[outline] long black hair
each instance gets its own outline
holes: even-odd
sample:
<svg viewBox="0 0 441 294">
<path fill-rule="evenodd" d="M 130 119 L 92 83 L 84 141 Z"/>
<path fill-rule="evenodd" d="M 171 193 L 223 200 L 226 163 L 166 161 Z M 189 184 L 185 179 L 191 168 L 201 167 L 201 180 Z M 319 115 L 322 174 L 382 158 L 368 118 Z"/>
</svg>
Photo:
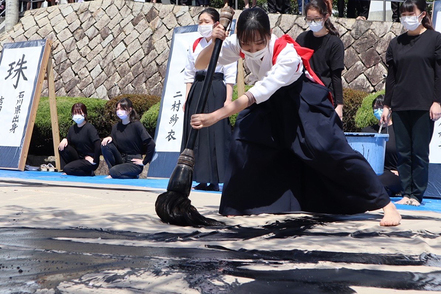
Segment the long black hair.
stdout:
<svg viewBox="0 0 441 294">
<path fill-rule="evenodd" d="M 427 11 L 427 4 L 425 0 L 405 0 L 402 4 L 400 8 L 400 13 L 407 12 L 414 12 L 416 7 L 422 12 L 426 12 L 426 14 L 422 20 L 421 24 L 427 29 L 431 30 L 435 30 L 434 29 L 432 25 L 431 19 Z"/>
<path fill-rule="evenodd" d="M 130 117 L 130 121 L 140 120 L 139 119 L 139 117 L 137 113 L 133 107 L 133 105 L 132 101 L 128 98 L 125 97 L 125 98 L 120 99 L 117 103 L 115 107 L 118 108 L 118 104 L 120 108 L 128 112 Z M 130 108 L 132 109 L 130 112 Z"/>
<path fill-rule="evenodd" d="M 198 20 L 202 14 L 206 13 L 210 15 L 212 19 L 215 23 L 219 21 L 220 17 L 220 15 L 218 11 L 216 9 L 212 8 L 207 8 L 200 12 L 200 14 L 198 16 Z"/>
<path fill-rule="evenodd" d="M 323 18 L 332 13 L 329 12 L 333 9 L 329 7 L 328 3 L 323 0 L 311 0 L 305 7 L 306 14 L 308 10 L 311 9 L 318 11 Z M 329 34 L 339 36 L 339 33 L 328 17 L 324 23 L 325 28 L 329 31 Z"/>
<path fill-rule="evenodd" d="M 244 10 L 240 15 L 237 22 L 237 37 L 239 41 L 239 44 L 252 42 L 260 38 L 264 38 L 266 45 L 267 43 L 267 39 L 271 37 L 271 33 L 270 22 L 267 14 L 262 8 L 255 6 L 255 7 Z"/>
</svg>

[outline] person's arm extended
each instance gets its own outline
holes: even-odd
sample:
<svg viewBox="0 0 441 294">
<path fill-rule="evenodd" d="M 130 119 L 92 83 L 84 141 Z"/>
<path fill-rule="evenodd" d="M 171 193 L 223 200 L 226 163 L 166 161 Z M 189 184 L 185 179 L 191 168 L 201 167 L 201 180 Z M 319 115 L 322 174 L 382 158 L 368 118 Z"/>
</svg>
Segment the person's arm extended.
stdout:
<svg viewBox="0 0 441 294">
<path fill-rule="evenodd" d="M 221 120 L 230 116 L 235 113 L 237 113 L 256 102 L 255 99 L 250 92 L 247 92 L 234 101 L 215 111 L 211 113 L 205 114 L 196 114 L 192 115 L 191 120 L 191 126 L 195 129 L 199 129 L 210 126 Z"/>
</svg>

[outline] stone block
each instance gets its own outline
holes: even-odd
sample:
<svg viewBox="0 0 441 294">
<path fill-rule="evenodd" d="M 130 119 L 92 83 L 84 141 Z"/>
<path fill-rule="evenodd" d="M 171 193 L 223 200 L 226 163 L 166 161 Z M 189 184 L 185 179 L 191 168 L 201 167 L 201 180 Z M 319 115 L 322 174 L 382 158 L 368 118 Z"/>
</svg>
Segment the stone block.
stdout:
<svg viewBox="0 0 441 294">
<path fill-rule="evenodd" d="M 107 6 L 106 13 L 110 19 L 115 19 L 113 18 L 119 14 L 118 8 L 114 5 L 110 5 L 108 8 Z"/>
<path fill-rule="evenodd" d="M 103 16 L 98 19 L 94 26 L 95 26 L 98 31 L 100 31 L 105 28 L 107 27 L 111 20 L 109 16 L 105 14 Z"/>
<path fill-rule="evenodd" d="M 94 38 L 98 35 L 99 35 L 99 31 L 93 26 L 90 27 L 90 28 L 85 31 L 85 34 L 89 39 L 90 40 Z"/>
<path fill-rule="evenodd" d="M 99 64 L 94 67 L 96 68 L 94 68 L 90 71 L 90 75 L 93 80 L 97 78 L 103 71 L 100 65 Z"/>
<path fill-rule="evenodd" d="M 112 39 L 113 41 L 113 37 L 112 32 L 107 26 L 103 28 L 100 31 L 100 35 L 102 39 L 102 40 L 106 40 L 109 36 L 112 36 L 105 45 L 103 43 L 102 46 L 105 47 Z"/>
<path fill-rule="evenodd" d="M 68 14 L 65 18 L 66 22 L 69 24 L 71 24 L 76 21 L 79 21 L 78 16 L 75 12 Z"/>
<path fill-rule="evenodd" d="M 91 51 L 91 50 L 88 46 L 84 46 L 81 50 L 79 50 L 80 55 L 84 58 L 86 58 L 86 57 Z"/>
<path fill-rule="evenodd" d="M 342 41 L 345 49 L 348 49 L 355 41 L 355 40 L 350 33 L 345 33 L 347 34 L 344 34 L 341 38 Z"/>
<path fill-rule="evenodd" d="M 178 24 L 175 15 L 172 13 L 169 14 L 163 18 L 163 23 L 166 27 L 169 30 L 173 30 Z"/>
<path fill-rule="evenodd" d="M 55 64 L 59 64 L 66 60 L 67 59 L 67 55 L 65 50 L 61 50 L 55 54 L 53 54 L 53 57 Z"/>
<path fill-rule="evenodd" d="M 146 14 L 146 18 L 147 22 L 151 23 L 154 20 L 158 18 L 158 16 L 159 12 L 155 9 L 150 9 L 148 13 Z"/>
<path fill-rule="evenodd" d="M 60 75 L 65 84 L 66 83 L 75 77 L 75 73 L 73 71 L 70 66 L 64 69 L 65 70 L 60 71 Z"/>
<path fill-rule="evenodd" d="M 349 87 L 352 89 L 360 90 L 364 91 L 368 93 L 371 93 L 374 89 L 365 76 L 363 74 L 359 76 L 356 79 L 349 83 Z"/>
<path fill-rule="evenodd" d="M 344 61 L 344 63 L 347 68 L 351 68 L 356 62 L 360 61 L 360 59 L 357 52 L 352 48 L 348 48 L 345 52 Z"/>
<path fill-rule="evenodd" d="M 172 14 L 173 10 L 173 5 L 161 5 L 159 8 L 159 14 L 158 14 L 161 19 L 165 18 L 166 17 L 170 14 Z"/>
<path fill-rule="evenodd" d="M 127 46 L 128 46 L 132 43 L 139 37 L 139 33 L 135 30 L 133 28 L 129 31 L 128 31 L 125 29 L 124 29 L 127 35 L 123 40 L 126 45 Z"/>
<path fill-rule="evenodd" d="M 67 80 L 63 80 L 64 82 L 64 90 L 68 93 L 76 86 L 79 84 L 79 79 L 75 76 L 70 79 L 66 81 Z"/>
<path fill-rule="evenodd" d="M 106 81 L 107 77 L 104 72 L 101 72 L 97 77 L 93 79 L 93 83 L 95 87 L 96 88 L 97 88 L 102 85 Z M 98 98 L 102 98 L 105 96 L 101 96 Z"/>
<path fill-rule="evenodd" d="M 167 63 L 169 57 L 170 51 L 171 50 L 167 49 L 165 50 L 158 56 L 156 60 L 155 60 L 158 65 L 160 65 L 164 63 Z"/>
<path fill-rule="evenodd" d="M 128 75 L 131 70 L 131 67 L 127 64 L 129 63 L 124 63 L 120 65 L 117 69 L 117 71 L 120 77 L 124 77 L 124 76 Z"/>
<path fill-rule="evenodd" d="M 141 45 L 139 41 L 136 38 L 134 41 L 127 46 L 127 50 L 130 56 L 131 56 L 137 51 L 141 49 Z"/>
<path fill-rule="evenodd" d="M 268 14 L 269 20 L 270 20 L 270 24 L 271 28 L 273 28 L 279 25 L 279 21 L 281 17 L 281 15 L 279 14 Z M 235 15 L 236 17 L 236 14 Z"/>
<path fill-rule="evenodd" d="M 124 43 L 122 43 L 122 42 L 118 44 L 113 50 L 113 55 L 115 59 L 119 57 L 122 53 L 126 51 L 126 47 Z"/>
<path fill-rule="evenodd" d="M 108 99 L 108 96 L 107 89 L 102 85 L 100 86 L 96 89 L 96 94 L 97 98 L 104 99 Z"/>
<path fill-rule="evenodd" d="M 91 39 L 90 40 L 88 44 L 89 48 L 93 50 L 99 45 L 100 45 L 102 49 L 102 41 L 103 41 L 101 37 L 102 36 L 98 34 L 98 35 Z"/>
<path fill-rule="evenodd" d="M 79 97 L 81 93 L 81 91 L 80 91 L 78 86 L 76 84 L 74 87 L 67 92 L 67 96 L 70 97 Z"/>
<path fill-rule="evenodd" d="M 89 62 L 84 58 L 80 58 L 72 65 L 72 69 L 79 77 L 80 78 L 84 78 L 84 77 L 89 75 L 89 71 L 87 70 L 86 66 Z"/>
<path fill-rule="evenodd" d="M 138 38 L 138 40 L 139 40 L 141 44 L 145 42 L 152 34 L 153 33 L 150 27 L 146 27 L 146 29 L 142 32 L 140 34 Z"/>
<path fill-rule="evenodd" d="M 57 24 L 63 20 L 64 20 L 64 18 L 61 14 L 57 13 L 59 14 L 56 14 L 53 18 L 49 17 L 50 21 L 50 23 L 52 26 L 56 26 Z"/>
<path fill-rule="evenodd" d="M 95 66 L 101 63 L 102 59 L 101 54 L 100 56 L 99 51 L 89 62 L 86 66 L 89 70 L 93 69 Z M 100 46 L 99 44 L 95 49 L 99 48 Z M 94 55 L 89 55 L 92 56 Z"/>
<path fill-rule="evenodd" d="M 186 26 L 195 24 L 194 20 L 193 19 L 190 15 L 189 13 L 185 13 L 177 17 L 177 21 L 180 26 Z"/>
<path fill-rule="evenodd" d="M 355 41 L 352 46 L 358 53 L 361 53 L 366 51 L 370 48 L 374 46 L 376 42 L 376 38 L 374 34 L 370 31 L 367 31 L 367 32 Z"/>
<path fill-rule="evenodd" d="M 71 22 L 68 26 L 68 28 L 73 34 L 81 25 L 81 21 L 80 23 L 79 19 L 75 19 L 75 20 Z"/>
<path fill-rule="evenodd" d="M 130 56 L 127 51 L 125 51 L 115 59 L 115 63 L 118 64 L 120 64 L 127 61 L 130 57 Z"/>
<path fill-rule="evenodd" d="M 366 51 L 361 53 L 360 56 L 360 61 L 361 59 L 366 67 L 366 68 L 370 68 L 375 65 L 382 61 L 381 60 L 381 59 L 374 48 L 371 48 Z"/>
<path fill-rule="evenodd" d="M 24 36 L 29 39 L 34 36 L 35 36 L 35 33 L 39 30 L 38 26 L 34 26 L 30 28 L 24 32 Z M 37 35 L 42 38 L 39 39 L 46 37 L 47 35 L 43 36 L 45 37 L 39 35 L 39 34 Z M 48 32 L 48 33 L 49 34 L 51 31 Z"/>
<path fill-rule="evenodd" d="M 357 61 L 352 67 L 348 69 L 344 76 L 346 80 L 349 84 L 359 76 L 363 74 L 365 72 L 366 68 L 362 62 L 361 61 Z"/>
<path fill-rule="evenodd" d="M 353 25 L 352 27 L 351 34 L 354 38 L 354 39 L 358 39 L 362 37 L 370 28 L 372 24 L 372 22 L 370 21 L 365 21 L 357 20 Z"/>
<path fill-rule="evenodd" d="M 121 79 L 118 84 L 120 88 L 126 88 L 128 84 L 129 85 L 134 79 L 134 78 L 131 72 L 130 72 L 126 75 L 121 77 Z"/>
<path fill-rule="evenodd" d="M 53 27 L 55 32 L 58 34 L 59 33 L 67 27 L 68 27 L 68 23 L 64 20 L 66 19 L 62 19 L 60 22 Z"/>
<path fill-rule="evenodd" d="M 60 5 L 60 8 L 59 9 L 61 14 L 65 17 L 69 15 L 70 14 L 74 13 L 74 11 L 71 5 Z"/>
<path fill-rule="evenodd" d="M 373 86 L 377 87 L 377 85 L 385 83 L 385 76 L 387 75 L 387 71 L 386 66 L 381 63 L 377 64 L 371 68 L 367 69 L 365 73 L 366 78 L 370 81 L 370 84 L 375 85 Z"/>
<path fill-rule="evenodd" d="M 53 30 L 51 25 L 49 23 L 47 24 L 43 27 L 38 30 L 37 33 L 42 39 L 46 38 L 47 34 L 48 36 L 49 34 Z"/>
<path fill-rule="evenodd" d="M 78 59 L 83 59 L 77 50 L 73 50 L 75 51 L 71 51 L 68 55 L 69 60 L 71 61 L 73 65 L 77 62 L 80 60 Z M 73 39 L 72 37 L 71 39 Z M 66 51 L 67 53 L 67 50 Z"/>
<path fill-rule="evenodd" d="M 92 97 L 95 92 L 95 88 L 92 82 L 91 84 L 90 84 L 85 88 L 84 88 L 81 90 L 82 96 L 87 97 Z"/>
<path fill-rule="evenodd" d="M 373 33 L 379 38 L 383 37 L 384 35 L 390 31 L 392 24 L 391 22 L 386 22 L 374 21 L 376 22 L 372 22 L 372 24 L 370 28 Z"/>
<path fill-rule="evenodd" d="M 79 28 L 73 33 L 74 37 L 77 42 L 84 38 L 85 36 L 84 31 L 81 27 Z"/>
<path fill-rule="evenodd" d="M 132 54 L 128 61 L 129 66 L 135 66 L 133 65 L 139 64 L 142 68 L 141 59 L 144 57 L 144 53 L 142 49 L 138 48 L 138 52 L 137 50 L 134 54 Z"/>
<path fill-rule="evenodd" d="M 279 28 L 285 33 L 287 33 L 293 26 L 295 22 L 295 19 L 290 15 L 285 14 L 281 16 L 281 19 Z"/>
<path fill-rule="evenodd" d="M 121 78 L 119 74 L 116 72 L 114 72 L 104 83 L 104 87 L 105 85 L 106 89 L 110 89 L 114 87 L 114 86 L 118 86 L 118 84 Z"/>
<path fill-rule="evenodd" d="M 85 47 L 87 47 L 88 41 L 86 38 L 81 38 L 83 39 L 77 40 L 76 45 L 76 46 L 78 50 L 82 50 Z M 87 55 L 87 52 L 85 55 L 81 55 L 83 56 Z M 89 49 L 90 51 L 90 48 Z"/>
<path fill-rule="evenodd" d="M 32 17 L 26 17 L 28 18 L 23 18 L 19 21 L 22 23 L 24 31 L 28 30 L 33 27 L 37 26 L 37 23 L 36 23 L 34 18 Z"/>
</svg>

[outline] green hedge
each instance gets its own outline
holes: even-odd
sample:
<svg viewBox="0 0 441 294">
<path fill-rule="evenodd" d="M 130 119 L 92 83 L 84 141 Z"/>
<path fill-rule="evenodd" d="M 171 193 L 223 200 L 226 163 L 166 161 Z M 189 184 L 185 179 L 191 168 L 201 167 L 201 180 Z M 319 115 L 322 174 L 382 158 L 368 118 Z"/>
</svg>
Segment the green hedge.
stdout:
<svg viewBox="0 0 441 294">
<path fill-rule="evenodd" d="M 357 111 L 361 105 L 364 97 L 370 94 L 363 91 L 346 88 L 344 88 L 343 91 L 344 108 L 343 111 L 343 130 L 346 132 L 359 132 L 360 128 L 356 126 L 355 119 Z"/>
<path fill-rule="evenodd" d="M 386 94 L 384 90 L 377 92 L 369 95 L 364 98 L 361 105 L 357 111 L 356 115 L 355 120 L 356 127 L 361 129 L 366 127 L 372 125 L 378 124 L 378 121 L 373 114 L 372 103 L 378 96 Z"/>
<path fill-rule="evenodd" d="M 151 106 L 149 110 L 144 113 L 140 120 L 149 133 L 153 138 L 155 137 L 156 127 L 159 114 L 160 106 L 160 102 L 159 102 Z"/>
</svg>

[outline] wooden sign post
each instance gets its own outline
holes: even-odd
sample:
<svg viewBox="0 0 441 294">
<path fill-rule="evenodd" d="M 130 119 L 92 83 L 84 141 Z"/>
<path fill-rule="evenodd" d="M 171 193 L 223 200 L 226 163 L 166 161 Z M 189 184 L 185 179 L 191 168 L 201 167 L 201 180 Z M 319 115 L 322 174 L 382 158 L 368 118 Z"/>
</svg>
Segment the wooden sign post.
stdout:
<svg viewBox="0 0 441 294">
<path fill-rule="evenodd" d="M 59 137 L 58 122 L 55 97 L 54 79 L 51 57 L 52 40 L 35 40 L 22 42 L 4 44 L 0 60 L 0 124 L 3 126 L 0 129 L 0 168 L 7 169 L 17 169 L 23 171 L 25 166 L 36 115 L 45 77 L 47 76 L 49 93 L 51 108 L 51 116 L 54 144 L 54 148 L 57 168 L 60 168 L 58 151 L 55 146 L 58 147 Z"/>
</svg>

